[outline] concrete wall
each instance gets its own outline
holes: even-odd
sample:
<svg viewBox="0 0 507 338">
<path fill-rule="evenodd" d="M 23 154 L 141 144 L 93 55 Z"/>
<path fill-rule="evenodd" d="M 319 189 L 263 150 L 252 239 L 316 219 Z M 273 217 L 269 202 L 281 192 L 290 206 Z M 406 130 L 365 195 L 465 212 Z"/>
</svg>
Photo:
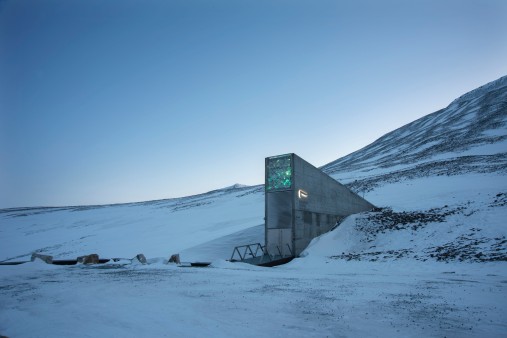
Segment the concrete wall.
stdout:
<svg viewBox="0 0 507 338">
<path fill-rule="evenodd" d="M 281 191 L 267 192 L 265 196 L 267 208 L 266 209 L 266 224 L 265 233 L 268 252 L 273 255 L 277 255 L 282 257 L 289 256 L 293 256 L 293 219 L 294 205 L 293 190 Z"/>
<path fill-rule="evenodd" d="M 328 231 L 335 226 L 336 222 L 341 220 L 347 216 L 356 213 L 364 211 L 371 210 L 374 206 L 320 170 L 294 154 L 293 159 L 293 169 L 294 183 L 293 187 L 294 205 L 293 241 L 294 253 L 297 256 L 306 248 L 312 239 Z M 305 193 L 299 194 L 300 189 Z"/>
<path fill-rule="evenodd" d="M 337 222 L 348 215 L 372 209 L 373 205 L 330 177 L 295 154 L 288 154 L 283 156 L 272 157 L 278 159 L 285 156 L 290 156 L 291 176 L 292 184 L 288 186 L 266 189 L 265 224 L 266 248 L 271 255 L 286 256 L 297 256 L 305 249 L 312 239 L 330 230 Z M 266 184 L 268 181 L 268 175 L 266 170 Z M 266 158 L 266 167 L 270 158 Z"/>
</svg>

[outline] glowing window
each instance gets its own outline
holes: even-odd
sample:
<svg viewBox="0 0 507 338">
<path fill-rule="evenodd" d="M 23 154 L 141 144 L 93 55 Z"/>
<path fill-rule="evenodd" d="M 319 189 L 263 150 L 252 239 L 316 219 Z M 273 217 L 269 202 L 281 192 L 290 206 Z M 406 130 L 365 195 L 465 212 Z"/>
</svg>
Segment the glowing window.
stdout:
<svg viewBox="0 0 507 338">
<path fill-rule="evenodd" d="M 284 190 L 292 188 L 292 171 L 291 154 L 268 158 L 266 169 L 267 174 L 266 191 L 280 190 Z"/>
</svg>

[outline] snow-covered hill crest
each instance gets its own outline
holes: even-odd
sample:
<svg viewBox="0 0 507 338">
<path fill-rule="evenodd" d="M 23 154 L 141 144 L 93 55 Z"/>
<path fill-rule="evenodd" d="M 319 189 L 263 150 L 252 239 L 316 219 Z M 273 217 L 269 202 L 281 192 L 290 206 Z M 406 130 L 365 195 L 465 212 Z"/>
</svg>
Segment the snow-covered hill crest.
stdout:
<svg viewBox="0 0 507 338">
<path fill-rule="evenodd" d="M 448 107 L 423 117 L 385 135 L 366 147 L 322 167 L 325 172 L 346 183 L 351 183 L 357 180 L 374 180 L 382 175 L 391 174 L 384 179 L 392 179 L 393 174 L 400 176 L 422 175 L 427 176 L 446 174 L 453 175 L 469 172 L 507 172 L 507 75 L 499 79 L 474 90 L 453 101 Z M 361 189 L 371 190 L 372 186 Z"/>
</svg>

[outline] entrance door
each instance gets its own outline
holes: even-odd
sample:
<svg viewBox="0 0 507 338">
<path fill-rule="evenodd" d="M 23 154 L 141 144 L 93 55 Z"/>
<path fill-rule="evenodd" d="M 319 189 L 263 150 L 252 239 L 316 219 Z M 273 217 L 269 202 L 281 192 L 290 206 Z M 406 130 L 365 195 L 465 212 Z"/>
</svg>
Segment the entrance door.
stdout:
<svg viewBox="0 0 507 338">
<path fill-rule="evenodd" d="M 268 252 L 271 256 L 284 257 L 288 257 L 293 256 L 292 241 L 292 218 L 293 201 L 292 190 L 288 190 L 284 191 L 266 192 L 266 243 Z"/>
<path fill-rule="evenodd" d="M 271 256 L 277 256 L 286 257 L 293 256 L 292 239 L 292 229 L 268 229 L 267 237 L 267 250 Z"/>
</svg>

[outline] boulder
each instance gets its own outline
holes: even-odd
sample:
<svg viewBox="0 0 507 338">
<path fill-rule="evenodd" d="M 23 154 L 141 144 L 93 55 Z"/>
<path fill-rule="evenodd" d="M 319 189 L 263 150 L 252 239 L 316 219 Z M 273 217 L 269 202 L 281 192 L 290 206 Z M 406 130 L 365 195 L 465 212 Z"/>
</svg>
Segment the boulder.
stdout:
<svg viewBox="0 0 507 338">
<path fill-rule="evenodd" d="M 99 258 L 98 254 L 91 254 L 89 255 L 81 256 L 77 258 L 78 263 L 87 264 L 98 264 L 99 262 Z"/>
<path fill-rule="evenodd" d="M 45 255 L 37 253 L 32 253 L 31 260 L 31 261 L 35 261 L 35 259 L 39 259 L 43 261 L 48 264 L 52 264 L 53 262 L 53 257 L 49 255 Z"/>
<path fill-rule="evenodd" d="M 145 256 L 143 256 L 145 255 L 141 253 L 135 256 L 137 257 L 135 257 L 139 262 L 143 264 L 147 264 L 147 261 Z"/>
<path fill-rule="evenodd" d="M 181 264 L 180 258 L 179 254 L 175 254 L 171 255 L 171 256 L 168 262 L 168 263 L 172 263 Z"/>
</svg>

